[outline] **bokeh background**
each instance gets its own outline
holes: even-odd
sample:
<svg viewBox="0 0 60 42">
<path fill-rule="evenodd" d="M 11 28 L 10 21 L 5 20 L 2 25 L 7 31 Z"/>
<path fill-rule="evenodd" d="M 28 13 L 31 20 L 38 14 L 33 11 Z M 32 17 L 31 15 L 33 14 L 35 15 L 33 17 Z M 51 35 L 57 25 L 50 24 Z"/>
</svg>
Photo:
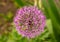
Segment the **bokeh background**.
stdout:
<svg viewBox="0 0 60 42">
<path fill-rule="evenodd" d="M 0 0 L 0 42 L 60 42 L 60 0 Z M 27 6 L 31 5 L 34 6 L 35 2 L 37 3 L 37 7 L 41 9 L 44 13 L 44 14 L 46 17 L 46 26 L 44 31 L 40 36 L 30 39 L 25 38 L 27 37 L 23 37 L 17 33 L 17 32 L 14 25 L 13 20 L 14 17 L 18 8 L 22 8 L 23 6 Z"/>
</svg>

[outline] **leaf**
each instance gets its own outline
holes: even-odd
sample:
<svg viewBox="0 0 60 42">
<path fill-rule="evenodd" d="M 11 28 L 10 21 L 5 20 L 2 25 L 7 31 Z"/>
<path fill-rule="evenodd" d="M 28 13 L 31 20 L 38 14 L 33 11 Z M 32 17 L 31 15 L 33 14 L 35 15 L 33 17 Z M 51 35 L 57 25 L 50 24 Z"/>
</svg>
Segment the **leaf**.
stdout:
<svg viewBox="0 0 60 42">
<path fill-rule="evenodd" d="M 25 4 L 25 2 L 24 4 L 22 0 L 15 0 L 19 6 L 24 6 Z"/>
<path fill-rule="evenodd" d="M 33 5 L 34 3 L 33 4 L 32 0 L 27 1 L 29 0 L 15 0 L 18 5 L 22 7 L 25 6 Z"/>
<path fill-rule="evenodd" d="M 51 10 L 53 13 L 53 14 L 60 25 L 60 14 L 58 10 L 58 7 L 56 7 L 56 3 L 55 5 L 54 0 L 48 0 L 48 4 L 50 5 Z"/>
<path fill-rule="evenodd" d="M 41 34 L 40 39 L 44 40 L 44 39 L 49 37 L 50 34 L 47 30 L 47 29 Z"/>
<path fill-rule="evenodd" d="M 50 34 L 51 34 L 52 40 L 52 42 L 55 41 L 53 42 L 57 42 L 55 37 L 54 32 L 52 27 L 51 20 L 47 20 L 46 22 L 47 28 L 48 29 Z"/>
<path fill-rule="evenodd" d="M 51 23 L 52 27 L 53 30 L 52 30 L 54 34 L 56 40 L 59 42 L 60 40 L 59 41 L 60 36 L 58 35 L 60 35 L 59 30 L 60 32 L 60 26 L 58 21 L 56 20 L 60 17 L 55 13 L 53 12 L 55 12 L 53 8 L 52 10 L 53 6 L 49 5 L 50 4 L 52 3 L 47 3 L 46 0 L 42 0 L 43 5 L 45 10 L 43 10 L 47 13 L 48 11 L 49 16 L 51 19 L 52 25 Z M 50 2 L 50 1 L 49 0 L 49 2 Z M 54 3 L 53 2 L 53 4 L 54 4 Z M 51 9 L 51 7 L 52 7 L 52 8 Z M 58 10 L 57 9 L 57 11 L 58 11 Z"/>
</svg>

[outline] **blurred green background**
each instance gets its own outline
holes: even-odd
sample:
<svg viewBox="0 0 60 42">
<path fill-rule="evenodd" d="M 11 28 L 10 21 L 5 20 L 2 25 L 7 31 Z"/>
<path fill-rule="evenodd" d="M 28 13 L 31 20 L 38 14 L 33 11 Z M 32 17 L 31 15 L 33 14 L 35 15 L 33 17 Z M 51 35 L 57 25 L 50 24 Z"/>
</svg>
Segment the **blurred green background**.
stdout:
<svg viewBox="0 0 60 42">
<path fill-rule="evenodd" d="M 60 0 L 0 0 L 0 42 L 60 42 Z M 23 37 L 17 33 L 17 32 L 14 25 L 13 20 L 14 17 L 18 8 L 20 8 L 24 6 L 27 6 L 32 5 L 32 7 L 35 3 L 36 1 L 37 3 L 37 7 L 41 9 L 44 13 L 44 14 L 46 17 L 46 26 L 44 31 L 41 35 L 37 37 L 32 39 L 28 39 L 25 37 Z"/>
</svg>

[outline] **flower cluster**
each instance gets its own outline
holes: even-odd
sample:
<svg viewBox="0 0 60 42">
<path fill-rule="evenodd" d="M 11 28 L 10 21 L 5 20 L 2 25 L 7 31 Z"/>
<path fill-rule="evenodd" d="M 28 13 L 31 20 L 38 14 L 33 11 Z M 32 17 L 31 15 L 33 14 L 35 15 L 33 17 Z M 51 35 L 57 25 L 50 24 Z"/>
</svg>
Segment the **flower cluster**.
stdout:
<svg viewBox="0 0 60 42">
<path fill-rule="evenodd" d="M 45 31 L 44 30 L 45 24 L 45 19 L 46 19 L 44 15 L 43 16 L 43 12 L 36 7 L 34 6 L 26 6 L 22 8 L 21 8 L 18 10 L 14 19 L 14 24 L 15 22 L 16 30 L 19 31 L 17 32 L 23 36 L 30 38 L 33 38 L 41 34 L 41 32 Z"/>
</svg>

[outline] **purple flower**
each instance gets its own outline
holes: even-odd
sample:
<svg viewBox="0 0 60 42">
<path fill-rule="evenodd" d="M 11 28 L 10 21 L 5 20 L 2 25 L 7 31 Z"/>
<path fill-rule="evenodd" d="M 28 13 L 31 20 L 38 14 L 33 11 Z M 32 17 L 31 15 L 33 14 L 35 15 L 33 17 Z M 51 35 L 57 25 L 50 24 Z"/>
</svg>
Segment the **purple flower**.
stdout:
<svg viewBox="0 0 60 42">
<path fill-rule="evenodd" d="M 14 24 L 15 22 L 16 29 L 20 35 L 21 33 L 21 35 L 29 38 L 33 38 L 41 34 L 44 30 L 46 17 L 42 14 L 44 13 L 36 7 L 34 6 L 26 6 L 22 8 L 21 8 L 18 10 L 14 19 Z"/>
</svg>

